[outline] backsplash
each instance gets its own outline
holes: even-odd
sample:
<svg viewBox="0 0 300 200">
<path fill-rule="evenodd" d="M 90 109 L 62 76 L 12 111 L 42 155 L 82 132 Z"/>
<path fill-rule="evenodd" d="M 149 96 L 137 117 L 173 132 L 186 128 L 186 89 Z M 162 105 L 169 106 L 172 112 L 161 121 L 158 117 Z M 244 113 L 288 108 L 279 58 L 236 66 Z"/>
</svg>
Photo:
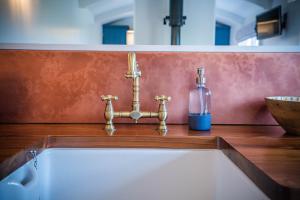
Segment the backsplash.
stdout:
<svg viewBox="0 0 300 200">
<path fill-rule="evenodd" d="M 154 100 L 154 96 L 164 94 L 173 97 L 168 104 L 169 117 L 168 123 L 178 124 L 187 123 L 188 103 L 189 90 L 194 87 L 197 67 L 206 66 L 207 84 L 212 91 L 212 115 L 214 124 L 277 124 L 270 116 L 264 103 L 264 97 L 276 95 L 300 95 L 300 53 L 194 53 L 172 52 L 137 52 L 137 60 L 142 71 L 140 96 L 141 100 L 141 109 L 145 111 L 156 111 L 159 105 Z M 129 110 L 131 105 L 131 79 L 126 79 L 124 76 L 127 71 L 127 52 L 60 51 L 0 50 L 0 122 L 41 123 L 95 123 L 104 122 L 103 114 L 105 105 L 100 99 L 101 94 L 110 94 L 119 96 L 119 100 L 113 103 L 115 111 Z M 156 119 L 143 119 L 139 122 L 156 122 Z M 118 119 L 115 122 L 131 122 L 130 120 Z"/>
</svg>

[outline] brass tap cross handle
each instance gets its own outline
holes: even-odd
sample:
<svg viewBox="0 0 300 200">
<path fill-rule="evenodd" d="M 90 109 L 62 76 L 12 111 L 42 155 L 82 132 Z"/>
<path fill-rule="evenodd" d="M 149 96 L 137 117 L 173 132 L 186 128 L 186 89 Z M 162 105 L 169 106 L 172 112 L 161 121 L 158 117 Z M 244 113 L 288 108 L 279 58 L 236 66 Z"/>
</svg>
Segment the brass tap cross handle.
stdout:
<svg viewBox="0 0 300 200">
<path fill-rule="evenodd" d="M 171 97 L 163 95 L 159 96 L 155 96 L 155 100 L 158 101 L 159 101 L 158 116 L 159 122 L 160 120 L 159 128 L 158 128 L 161 135 L 166 135 L 167 131 L 168 131 L 167 128 L 166 124 L 167 114 L 166 102 L 170 101 L 171 99 Z"/>
<path fill-rule="evenodd" d="M 171 97 L 169 96 L 162 95 L 160 96 L 155 96 L 155 100 L 160 101 L 163 103 L 167 102 L 171 100 Z"/>
<path fill-rule="evenodd" d="M 113 132 L 116 130 L 114 126 L 112 121 L 114 117 L 114 112 L 112 104 L 112 100 L 118 100 L 118 98 L 117 96 L 107 95 L 108 96 L 102 95 L 101 98 L 102 101 L 106 101 L 106 105 L 104 115 L 104 117 L 106 121 L 105 129 L 106 131 L 109 135 L 113 135 Z"/>
<path fill-rule="evenodd" d="M 118 100 L 118 97 L 117 96 L 109 95 L 104 96 L 106 95 L 102 95 L 101 97 L 102 101 L 109 101 L 114 100 Z"/>
</svg>

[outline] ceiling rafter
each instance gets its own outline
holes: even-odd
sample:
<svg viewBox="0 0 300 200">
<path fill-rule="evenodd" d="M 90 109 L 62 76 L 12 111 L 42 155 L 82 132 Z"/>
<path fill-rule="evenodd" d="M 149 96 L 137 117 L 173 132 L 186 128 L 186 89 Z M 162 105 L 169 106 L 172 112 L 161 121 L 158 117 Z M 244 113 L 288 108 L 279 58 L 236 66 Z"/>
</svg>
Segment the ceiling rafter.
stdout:
<svg viewBox="0 0 300 200">
<path fill-rule="evenodd" d="M 273 1 L 274 0 L 245 0 L 256 5 L 265 9 L 270 9 L 272 7 Z"/>
<path fill-rule="evenodd" d="M 216 12 L 217 16 L 215 17 L 219 18 L 217 17 L 222 16 L 222 18 L 230 19 L 230 20 L 235 22 L 239 24 L 243 24 L 245 20 L 245 18 L 239 15 L 237 15 L 237 14 L 224 9 L 218 8 L 216 8 Z"/>
<path fill-rule="evenodd" d="M 121 7 L 111 10 L 109 10 L 105 12 L 103 12 L 95 16 L 95 19 L 96 23 L 103 24 L 118 20 L 124 18 L 129 17 L 133 17 L 134 13 L 134 6 L 132 5 L 128 5 L 126 6 Z"/>
</svg>

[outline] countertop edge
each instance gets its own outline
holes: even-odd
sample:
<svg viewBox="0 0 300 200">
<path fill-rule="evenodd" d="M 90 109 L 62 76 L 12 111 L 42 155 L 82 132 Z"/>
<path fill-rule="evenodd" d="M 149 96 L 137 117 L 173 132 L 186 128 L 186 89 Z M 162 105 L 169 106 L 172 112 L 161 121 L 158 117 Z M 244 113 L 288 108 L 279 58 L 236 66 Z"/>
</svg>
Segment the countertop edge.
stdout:
<svg viewBox="0 0 300 200">
<path fill-rule="evenodd" d="M 4 178 L 12 172 L 27 162 L 32 159 L 29 152 L 34 149 L 38 154 L 46 149 L 55 148 L 115 148 L 113 147 L 122 148 L 168 148 L 205 149 L 219 149 L 255 183 L 266 195 L 272 199 L 296 199 L 300 194 L 300 188 L 293 188 L 282 185 L 275 181 L 248 159 L 228 142 L 224 138 L 217 136 L 205 136 L 197 137 L 189 136 L 183 137 L 141 136 L 94 136 L 62 135 L 56 136 L 48 135 L 41 138 L 36 142 L 11 157 L 0 163 L 0 180 Z"/>
</svg>

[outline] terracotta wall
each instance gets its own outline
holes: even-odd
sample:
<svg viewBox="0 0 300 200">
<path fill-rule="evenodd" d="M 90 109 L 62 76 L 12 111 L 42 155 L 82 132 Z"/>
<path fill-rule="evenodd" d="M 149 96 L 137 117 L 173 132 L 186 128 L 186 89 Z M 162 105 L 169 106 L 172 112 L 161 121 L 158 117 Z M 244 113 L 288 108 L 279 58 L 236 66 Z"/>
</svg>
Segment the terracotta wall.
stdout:
<svg viewBox="0 0 300 200">
<path fill-rule="evenodd" d="M 14 122 L 81 123 L 94 123 L 103 122 L 104 103 L 100 101 L 100 95 L 105 94 L 111 94 L 119 96 L 119 100 L 114 102 L 115 110 L 129 110 L 131 99 L 131 81 L 124 78 L 127 68 L 127 52 L 99 52 L 59 51 L 44 51 L 0 50 L 0 122 Z M 212 107 L 213 123 L 222 124 L 271 124 L 275 123 L 268 112 L 264 103 L 264 97 L 274 95 L 300 95 L 300 53 L 170 53 L 154 52 L 144 53 L 138 52 L 137 57 L 142 72 L 141 87 L 141 109 L 157 111 L 157 104 L 153 99 L 155 95 L 164 94 L 172 96 L 172 100 L 169 104 L 169 123 L 186 123 L 188 110 L 188 93 L 194 86 L 196 68 L 201 65 L 206 66 L 208 87 L 212 89 Z M 155 122 L 152 120 L 140 120 L 144 122 Z"/>
</svg>

